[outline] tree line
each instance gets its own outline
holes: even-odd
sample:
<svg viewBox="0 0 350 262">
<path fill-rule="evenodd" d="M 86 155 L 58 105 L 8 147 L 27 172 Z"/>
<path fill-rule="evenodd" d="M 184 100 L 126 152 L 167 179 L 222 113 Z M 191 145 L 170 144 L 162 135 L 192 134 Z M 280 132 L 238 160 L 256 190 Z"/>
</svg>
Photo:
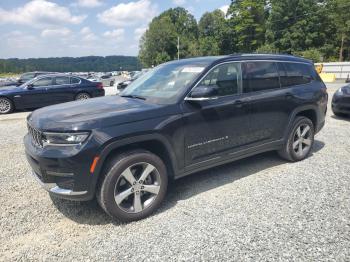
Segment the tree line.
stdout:
<svg viewBox="0 0 350 262">
<path fill-rule="evenodd" d="M 298 55 L 318 62 L 327 61 L 350 61 L 350 0 L 232 0 L 227 13 L 217 10 L 205 13 L 198 22 L 190 12 L 180 7 L 165 11 L 151 21 L 148 29 L 142 37 L 140 41 L 139 59 L 147 67 L 159 64 L 177 58 L 178 54 L 177 40 L 180 39 L 179 52 L 180 58 L 214 55 L 223 55 L 237 53 L 282 53 Z"/>
<path fill-rule="evenodd" d="M 87 72 L 91 71 L 100 72 L 106 72 L 123 70 L 129 71 L 140 70 L 141 65 L 137 57 L 129 56 L 108 56 L 104 57 L 98 56 L 89 56 L 85 57 L 79 57 L 75 58 L 71 57 L 51 58 L 41 58 L 19 59 L 15 58 L 7 59 L 0 59 L 0 72 L 5 73 L 10 72 L 15 73 L 19 73 L 33 71 L 67 72 Z"/>
</svg>

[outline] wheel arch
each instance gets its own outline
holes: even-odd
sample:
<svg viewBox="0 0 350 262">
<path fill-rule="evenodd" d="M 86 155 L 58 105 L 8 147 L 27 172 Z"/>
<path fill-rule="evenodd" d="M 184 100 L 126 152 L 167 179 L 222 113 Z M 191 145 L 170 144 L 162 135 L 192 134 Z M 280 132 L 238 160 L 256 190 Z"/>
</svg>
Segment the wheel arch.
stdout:
<svg viewBox="0 0 350 262">
<path fill-rule="evenodd" d="M 313 105 L 307 105 L 298 108 L 292 112 L 288 125 L 284 133 L 284 139 L 286 139 L 288 137 L 289 131 L 292 126 L 294 121 L 297 117 L 302 116 L 309 118 L 312 122 L 316 133 L 319 121 L 317 113 L 317 107 Z"/>
<path fill-rule="evenodd" d="M 163 136 L 159 135 L 143 135 L 135 137 L 122 139 L 123 140 L 114 141 L 105 146 L 102 150 L 99 155 L 99 159 L 93 174 L 94 174 L 95 180 L 94 186 L 96 186 L 98 179 L 110 160 L 117 155 L 123 152 L 132 150 L 141 149 L 146 150 L 160 157 L 166 166 L 169 178 L 173 178 L 177 170 L 177 164 L 175 155 L 170 144 Z"/>
</svg>

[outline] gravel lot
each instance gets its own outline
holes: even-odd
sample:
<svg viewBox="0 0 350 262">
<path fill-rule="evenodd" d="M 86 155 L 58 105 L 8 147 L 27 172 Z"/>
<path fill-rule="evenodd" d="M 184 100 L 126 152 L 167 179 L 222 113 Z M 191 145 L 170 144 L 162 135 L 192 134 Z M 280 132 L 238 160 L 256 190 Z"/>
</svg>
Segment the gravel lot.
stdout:
<svg viewBox="0 0 350 262">
<path fill-rule="evenodd" d="M 217 260 L 263 261 L 280 260 L 307 261 L 350 261 L 350 119 L 335 118 L 329 110 L 325 128 L 317 135 L 312 155 L 305 161 L 293 164 L 284 162 L 273 152 L 263 154 L 184 178 L 172 184 L 166 202 L 158 212 L 148 219 L 128 224 L 121 224 L 112 220 L 102 212 L 95 202 L 79 203 L 53 199 L 38 185 L 30 175 L 30 169 L 25 159 L 22 138 L 26 132 L 24 117 L 27 113 L 19 113 L 0 117 L 0 139 L 1 143 L 0 160 L 0 227 L 0 261 L 26 260 L 68 260 L 161 261 L 171 260 L 182 261 Z M 330 96 L 335 91 L 334 87 L 329 89 Z"/>
</svg>

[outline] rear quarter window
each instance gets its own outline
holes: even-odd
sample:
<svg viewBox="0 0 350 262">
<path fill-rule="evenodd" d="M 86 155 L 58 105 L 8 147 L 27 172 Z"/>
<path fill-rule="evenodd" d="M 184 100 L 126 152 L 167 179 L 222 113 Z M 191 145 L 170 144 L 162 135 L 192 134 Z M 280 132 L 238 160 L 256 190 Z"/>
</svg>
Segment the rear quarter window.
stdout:
<svg viewBox="0 0 350 262">
<path fill-rule="evenodd" d="M 297 63 L 279 62 L 278 65 L 279 72 L 280 76 L 281 86 L 284 87 L 307 84 L 311 82 L 316 79 L 315 78 L 314 73 L 311 65 L 301 63 Z"/>
<path fill-rule="evenodd" d="M 75 77 L 72 77 L 71 80 L 71 84 L 79 84 L 80 83 L 80 79 Z"/>
</svg>

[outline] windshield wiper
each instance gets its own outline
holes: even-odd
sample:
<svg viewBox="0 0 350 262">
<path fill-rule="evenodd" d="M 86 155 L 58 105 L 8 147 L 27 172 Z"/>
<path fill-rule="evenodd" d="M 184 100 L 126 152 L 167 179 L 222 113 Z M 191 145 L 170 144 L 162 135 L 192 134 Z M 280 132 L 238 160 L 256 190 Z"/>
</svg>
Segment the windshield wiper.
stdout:
<svg viewBox="0 0 350 262">
<path fill-rule="evenodd" d="M 146 100 L 146 98 L 141 96 L 135 95 L 121 95 L 121 97 L 130 98 L 137 99 Z"/>
</svg>

